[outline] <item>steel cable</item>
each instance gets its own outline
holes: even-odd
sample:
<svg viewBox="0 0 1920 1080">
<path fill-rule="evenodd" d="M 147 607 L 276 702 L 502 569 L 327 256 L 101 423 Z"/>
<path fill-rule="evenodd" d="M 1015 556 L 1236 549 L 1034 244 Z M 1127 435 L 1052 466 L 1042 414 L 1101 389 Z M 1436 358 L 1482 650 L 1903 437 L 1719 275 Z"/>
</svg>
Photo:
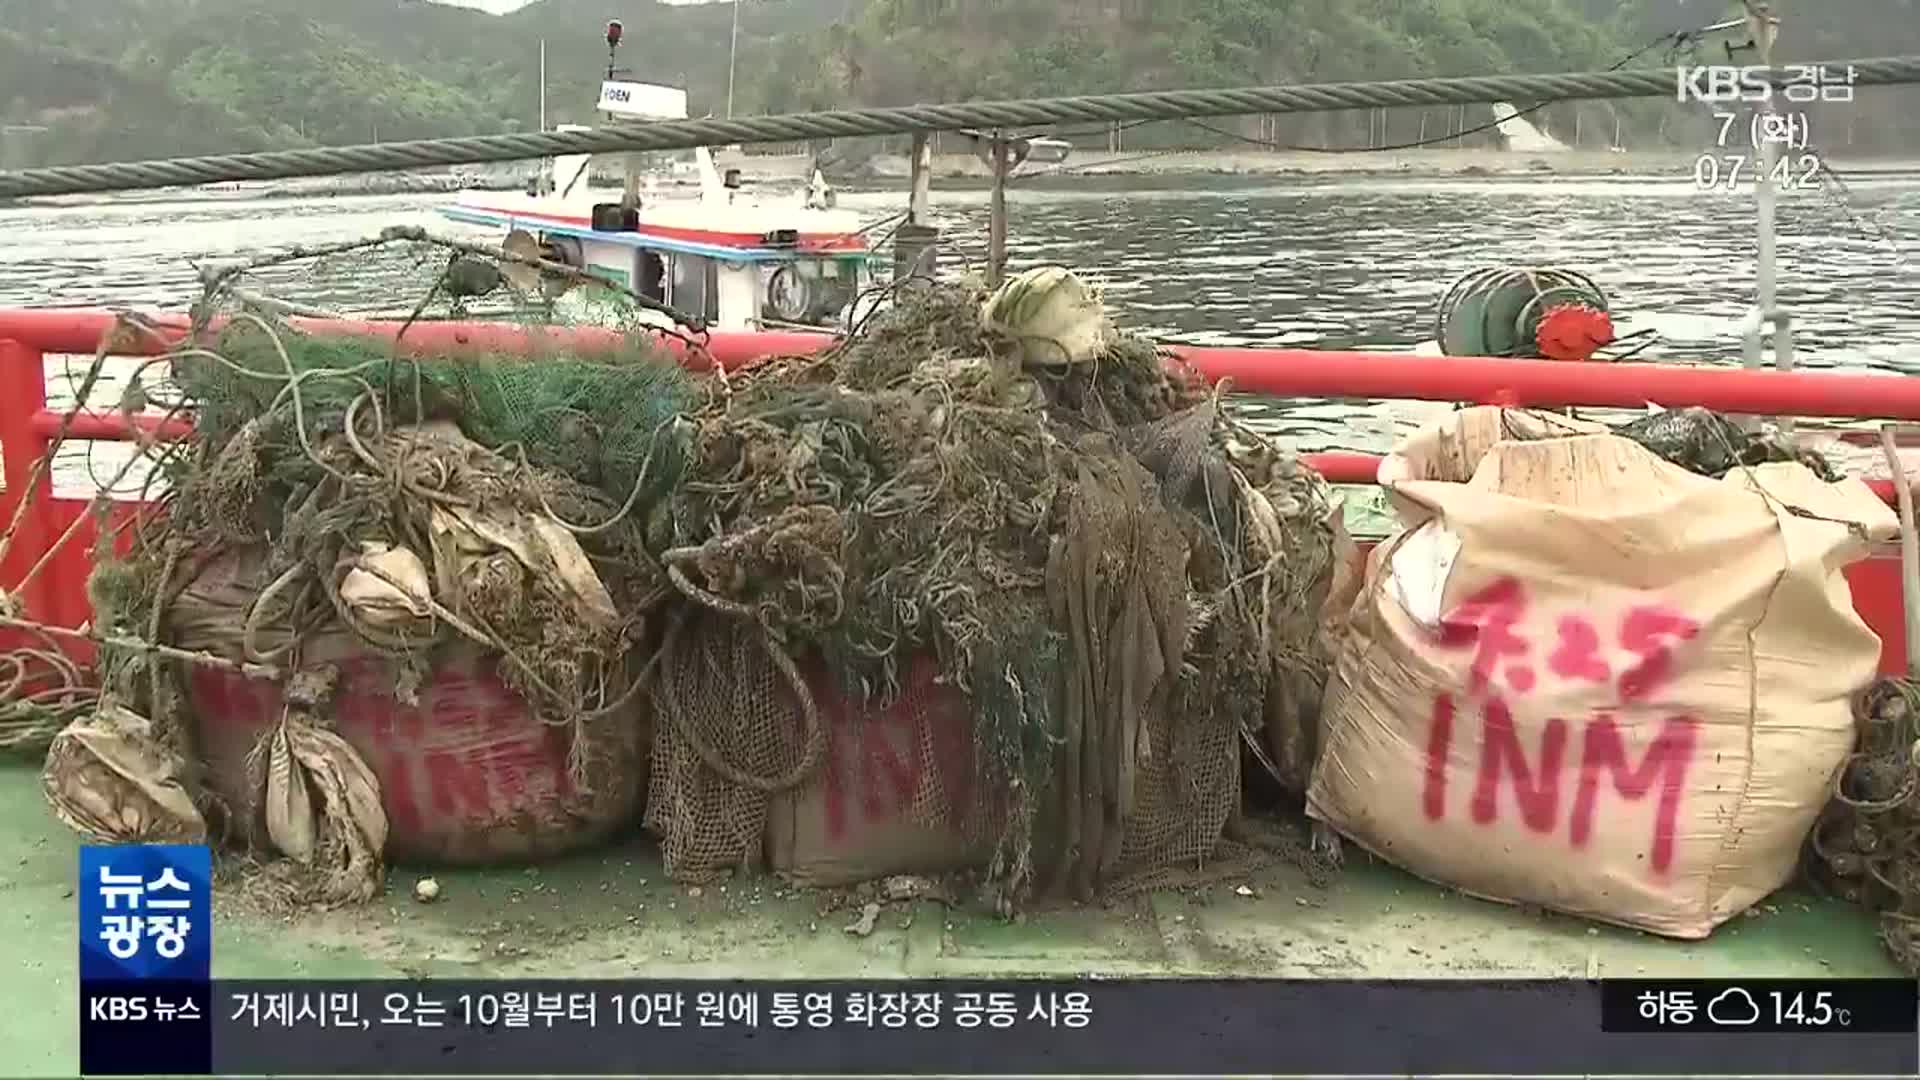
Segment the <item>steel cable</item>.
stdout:
<svg viewBox="0 0 1920 1080">
<path fill-rule="evenodd" d="M 1677 68 L 1582 73 L 1463 77 L 1252 88 L 1145 92 L 1061 98 L 941 104 L 754 117 L 621 123 L 585 131 L 511 134 L 34 169 L 0 173 L 0 197 L 90 193 L 230 181 L 282 179 L 385 170 L 491 163 L 570 154 L 677 150 L 726 144 L 780 142 L 978 128 L 1020 128 L 1073 123 L 1166 120 L 1200 117 L 1527 100 L 1598 99 L 1678 95 L 1680 78 Z M 1920 55 L 1823 63 L 1827 67 L 1852 67 L 1856 86 L 1920 83 Z M 1780 67 L 1769 74 L 1784 83 L 1794 68 Z"/>
</svg>

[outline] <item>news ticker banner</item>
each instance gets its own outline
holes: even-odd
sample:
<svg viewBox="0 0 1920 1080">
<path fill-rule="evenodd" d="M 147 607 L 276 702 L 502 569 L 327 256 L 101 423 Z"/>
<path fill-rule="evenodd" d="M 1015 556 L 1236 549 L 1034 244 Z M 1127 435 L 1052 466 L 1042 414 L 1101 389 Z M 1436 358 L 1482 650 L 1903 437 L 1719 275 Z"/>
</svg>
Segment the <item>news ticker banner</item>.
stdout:
<svg viewBox="0 0 1920 1080">
<path fill-rule="evenodd" d="M 1914 1075 L 1920 1071 L 1920 997 L 1913 980 L 1691 981 L 976 980 L 211 980 L 209 861 L 204 847 L 84 848 L 81 863 L 81 1072 L 90 1075 L 585 1075 L 611 1072 L 698 1075 L 769 1074 L 1369 1074 Z"/>
<path fill-rule="evenodd" d="M 1907 1075 L 1920 1072 L 1914 983 L 1899 981 L 1751 981 L 1738 983 L 1384 982 L 1229 980 L 595 981 L 530 979 L 363 982 L 218 980 L 212 983 L 87 983 L 82 992 L 82 1071 L 89 1075 L 582 1075 L 641 1072 L 672 1075 L 945 1074 L 950 1075 L 1345 1074 Z"/>
</svg>

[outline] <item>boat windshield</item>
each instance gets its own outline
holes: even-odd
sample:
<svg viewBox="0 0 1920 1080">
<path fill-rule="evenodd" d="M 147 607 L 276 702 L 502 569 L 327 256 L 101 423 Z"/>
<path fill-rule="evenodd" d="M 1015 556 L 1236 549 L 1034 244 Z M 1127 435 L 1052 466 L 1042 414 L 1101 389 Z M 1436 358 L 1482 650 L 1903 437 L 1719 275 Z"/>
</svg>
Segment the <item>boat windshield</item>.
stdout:
<svg viewBox="0 0 1920 1080">
<path fill-rule="evenodd" d="M 864 259 L 856 257 L 804 257 L 767 265 L 762 268 L 761 320 L 771 323 L 788 323 L 813 326 L 832 324 L 853 303 L 860 289 Z"/>
</svg>

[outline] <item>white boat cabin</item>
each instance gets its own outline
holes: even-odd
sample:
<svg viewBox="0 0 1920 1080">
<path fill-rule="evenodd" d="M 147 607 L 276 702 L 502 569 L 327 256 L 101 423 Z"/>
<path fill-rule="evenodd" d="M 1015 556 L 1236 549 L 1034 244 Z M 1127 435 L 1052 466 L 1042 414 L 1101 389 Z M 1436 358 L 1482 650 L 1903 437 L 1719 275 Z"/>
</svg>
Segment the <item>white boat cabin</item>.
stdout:
<svg viewBox="0 0 1920 1080">
<path fill-rule="evenodd" d="M 579 268 L 661 302 L 720 331 L 841 327 L 857 297 L 870 285 L 872 249 L 858 216 L 833 209 L 834 197 L 817 173 L 807 195 L 764 204 L 743 192 L 736 172 L 721 176 L 708 150 L 695 151 L 700 180 L 697 196 L 676 194 L 640 175 L 635 159 L 629 157 L 625 188 L 591 190 L 590 154 L 554 158 L 550 172 L 525 193 L 466 191 L 440 213 L 454 221 L 506 230 L 510 245 Z M 686 116 L 685 90 L 611 80 L 603 85 L 600 108 L 627 118 L 674 119 Z"/>
</svg>

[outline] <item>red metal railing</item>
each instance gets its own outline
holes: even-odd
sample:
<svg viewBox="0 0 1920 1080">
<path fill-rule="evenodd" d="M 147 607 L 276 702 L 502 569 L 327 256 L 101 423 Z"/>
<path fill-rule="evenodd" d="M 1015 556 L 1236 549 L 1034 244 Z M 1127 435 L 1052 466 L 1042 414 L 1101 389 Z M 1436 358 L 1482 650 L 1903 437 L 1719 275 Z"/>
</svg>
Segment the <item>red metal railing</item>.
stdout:
<svg viewBox="0 0 1920 1080">
<path fill-rule="evenodd" d="M 1586 364 L 1534 360 L 1275 348 L 1178 346 L 1173 350 L 1211 380 L 1229 379 L 1238 391 L 1283 397 L 1416 399 L 1536 407 L 1584 406 L 1642 408 L 1651 402 L 1670 408 L 1696 405 L 1732 413 L 1846 418 L 1867 417 L 1920 421 L 1920 380 L 1903 376 L 1800 369 L 1794 371 L 1634 363 Z M 478 352 L 523 353 L 558 346 L 592 350 L 616 347 L 622 339 L 615 332 L 589 328 L 539 328 L 497 323 L 417 323 L 406 333 L 404 353 Z M 0 311 L 0 336 L 43 353 L 93 353 L 115 319 L 108 311 Z M 801 332 L 713 334 L 708 349 L 723 366 L 735 367 L 769 354 L 813 351 L 831 340 L 825 335 Z M 294 320 L 294 324 L 310 331 L 394 339 L 402 322 Z M 140 351 L 153 356 L 162 348 L 148 337 Z M 162 326 L 183 335 L 184 321 L 162 322 Z M 667 347 L 685 355 L 678 342 L 665 340 Z"/>
<path fill-rule="evenodd" d="M 1238 391 L 1285 397 L 1417 399 L 1529 407 L 1604 406 L 1629 408 L 1702 406 L 1724 412 L 1831 417 L 1874 417 L 1920 421 L 1920 379 L 1899 376 L 1640 364 L 1574 364 L 1549 361 L 1289 349 L 1182 346 L 1174 351 L 1209 380 L 1229 379 Z M 50 474 L 24 490 L 34 464 L 62 425 L 62 414 L 46 408 L 43 359 L 48 354 L 93 354 L 116 320 L 109 311 L 0 310 L 0 453 L 4 453 L 0 521 L 10 520 L 20 497 L 30 500 L 16 539 L 0 567 L 0 584 L 10 589 L 85 510 L 86 501 L 53 498 Z M 584 351 L 611 349 L 623 340 L 616 332 L 587 328 L 531 328 L 515 324 L 419 323 L 408 330 L 401 347 L 404 353 L 475 352 L 528 355 L 560 348 Z M 85 589 L 95 532 L 84 522 L 17 597 L 37 620 L 77 627 L 90 617 Z M 1904 670 L 1904 629 L 1897 553 L 1880 552 L 1849 570 L 1857 608 L 1883 639 L 1883 669 Z M 831 339 L 811 333 L 714 334 L 707 347 L 718 364 L 731 369 L 766 355 L 814 351 Z M 1335 483 L 1374 484 L 1379 457 L 1364 453 L 1338 452 L 1301 455 Z M 308 332 L 395 339 L 402 324 L 395 322 L 293 320 Z M 90 413 L 74 418 L 70 439 L 127 440 L 134 433 L 118 414 Z M 124 353 L 156 356 L 166 343 L 142 334 Z M 168 437 L 184 433 L 187 426 L 138 420 L 138 426 Z M 185 336 L 184 320 L 159 321 L 164 335 Z M 1886 500 L 1894 497 L 1891 481 L 1868 481 Z M 668 348 L 691 361 L 678 342 L 662 339 Z M 122 519 L 136 508 L 117 510 Z"/>
</svg>

